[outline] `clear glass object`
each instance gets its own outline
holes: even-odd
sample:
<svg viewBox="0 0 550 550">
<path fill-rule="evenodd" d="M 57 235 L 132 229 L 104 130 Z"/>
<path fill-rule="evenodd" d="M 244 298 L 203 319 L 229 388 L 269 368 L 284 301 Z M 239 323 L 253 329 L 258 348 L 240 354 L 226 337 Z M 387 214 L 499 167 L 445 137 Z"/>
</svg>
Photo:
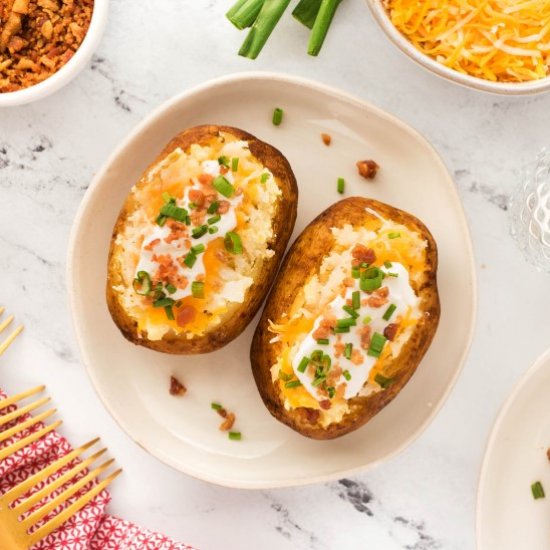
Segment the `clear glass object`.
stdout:
<svg viewBox="0 0 550 550">
<path fill-rule="evenodd" d="M 510 207 L 510 221 L 511 233 L 516 240 L 526 259 L 538 269 L 550 273 L 550 150 L 543 149 L 537 157 L 535 164 L 524 171 L 522 183 L 511 198 Z"/>
</svg>

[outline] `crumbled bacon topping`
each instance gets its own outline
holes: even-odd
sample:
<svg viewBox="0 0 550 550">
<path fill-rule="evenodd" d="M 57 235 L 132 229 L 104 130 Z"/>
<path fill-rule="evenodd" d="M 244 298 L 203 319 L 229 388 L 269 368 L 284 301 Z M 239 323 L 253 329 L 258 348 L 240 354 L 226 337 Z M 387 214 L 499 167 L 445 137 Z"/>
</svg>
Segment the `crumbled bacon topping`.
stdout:
<svg viewBox="0 0 550 550">
<path fill-rule="evenodd" d="M 352 265 L 358 265 L 363 262 L 370 264 L 374 263 L 376 260 L 376 255 L 374 250 L 363 245 L 359 243 L 354 246 L 352 252 L 352 256 L 354 260 Z"/>
<path fill-rule="evenodd" d="M 373 179 L 376 175 L 379 169 L 379 165 L 375 161 L 371 160 L 364 160 L 356 162 L 356 165 L 358 169 L 359 174 L 363 177 L 367 179 Z"/>
<path fill-rule="evenodd" d="M 321 138 L 323 142 L 326 146 L 330 146 L 332 139 L 330 135 L 326 133 L 321 133 Z"/>
<path fill-rule="evenodd" d="M 226 431 L 230 430 L 233 426 L 236 418 L 234 413 L 228 413 L 226 412 L 225 420 L 220 424 L 219 429 L 222 431 Z"/>
<path fill-rule="evenodd" d="M 170 380 L 170 386 L 169 393 L 174 396 L 184 396 L 187 391 L 186 387 L 175 377 L 171 375 Z"/>
</svg>

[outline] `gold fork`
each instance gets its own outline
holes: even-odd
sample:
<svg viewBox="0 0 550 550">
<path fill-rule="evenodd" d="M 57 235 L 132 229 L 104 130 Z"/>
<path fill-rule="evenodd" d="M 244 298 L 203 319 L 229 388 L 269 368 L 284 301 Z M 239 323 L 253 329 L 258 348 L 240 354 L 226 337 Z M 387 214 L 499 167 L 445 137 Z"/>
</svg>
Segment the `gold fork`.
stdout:
<svg viewBox="0 0 550 550">
<path fill-rule="evenodd" d="M 93 447 L 100 439 L 96 438 L 67 454 L 17 485 L 0 497 L 0 540 L 2 550 L 26 550 L 50 534 L 74 515 L 103 490 L 122 472 L 120 468 L 101 481 L 96 478 L 110 467 L 114 460 L 110 459 L 104 462 L 73 483 L 59 494 L 44 503 L 25 517 L 21 517 L 51 493 L 71 481 L 79 473 L 90 466 L 107 451 L 105 447 L 85 459 L 81 459 L 82 454 Z M 0 401 L 0 429 L 22 416 L 49 403 L 50 398 L 38 396 L 44 391 L 45 386 L 39 386 Z M 4 459 L 56 429 L 62 424 L 62 420 L 57 420 L 0 449 L 0 460 Z M 57 411 L 53 407 L 0 432 L 0 443 L 48 418 Z M 43 525 L 29 534 L 29 530 L 48 514 L 94 480 L 98 481 L 95 485 Z M 79 457 L 81 461 L 71 466 L 69 470 L 19 502 L 19 499 L 39 484 L 58 472 Z M 7 412 L 6 408 L 30 397 L 34 398 L 31 402 L 12 412 Z"/>
<path fill-rule="evenodd" d="M 23 329 L 23 325 L 19 325 L 6 339 L 6 340 L 0 343 L 0 356 L 4 353 L 8 347 L 15 339 L 19 335 Z M 11 324 L 14 319 L 14 315 L 9 315 L 4 321 L 0 322 L 0 334 Z M 3 306 L 0 306 L 0 316 L 2 315 L 5 309 Z"/>
</svg>

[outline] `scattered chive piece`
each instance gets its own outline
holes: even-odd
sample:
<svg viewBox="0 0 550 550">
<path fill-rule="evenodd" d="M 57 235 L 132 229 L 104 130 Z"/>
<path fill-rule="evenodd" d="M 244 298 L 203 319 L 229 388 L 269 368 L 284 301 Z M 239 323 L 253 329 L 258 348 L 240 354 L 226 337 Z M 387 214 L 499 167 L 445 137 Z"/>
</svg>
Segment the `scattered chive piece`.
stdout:
<svg viewBox="0 0 550 550">
<path fill-rule="evenodd" d="M 212 225 L 220 221 L 221 220 L 221 216 L 218 214 L 214 215 L 207 219 L 208 224 Z"/>
<path fill-rule="evenodd" d="M 167 218 L 166 216 L 160 215 L 156 218 L 156 223 L 161 227 L 165 225 Z"/>
<path fill-rule="evenodd" d="M 166 285 L 166 289 L 170 295 L 176 292 L 177 288 L 173 285 L 170 283 Z"/>
<path fill-rule="evenodd" d="M 298 380 L 293 380 L 285 383 L 285 388 L 295 388 L 300 386 L 303 384 Z"/>
<path fill-rule="evenodd" d="M 352 376 L 348 370 L 344 370 L 343 373 L 344 378 L 348 381 L 350 380 Z"/>
<path fill-rule="evenodd" d="M 387 309 L 383 316 L 383 318 L 385 321 L 389 321 L 393 314 L 397 308 L 398 307 L 394 304 L 391 304 Z"/>
<path fill-rule="evenodd" d="M 201 299 L 205 297 L 204 290 L 204 282 L 198 281 L 193 281 L 191 287 L 193 297 Z"/>
<path fill-rule="evenodd" d="M 140 295 L 149 295 L 152 289 L 152 283 L 151 278 L 148 272 L 144 271 L 138 271 L 137 275 L 133 282 L 133 287 L 135 292 Z"/>
<path fill-rule="evenodd" d="M 382 389 L 386 389 L 387 388 L 393 383 L 393 379 L 385 377 L 379 373 L 375 375 L 375 381 Z"/>
<path fill-rule="evenodd" d="M 317 377 L 317 378 L 313 380 L 312 385 L 313 387 L 317 387 L 325 381 L 326 376 L 322 375 L 324 376 Z"/>
<path fill-rule="evenodd" d="M 350 306 L 346 305 L 341 308 L 347 313 L 354 319 L 356 319 L 359 315 L 352 306 Z"/>
<path fill-rule="evenodd" d="M 164 307 L 166 315 L 169 320 L 173 320 L 175 319 L 173 311 L 173 306 L 171 305 Z"/>
<path fill-rule="evenodd" d="M 224 166 L 228 168 L 229 168 L 229 158 L 226 156 L 220 156 L 218 159 L 218 163 L 220 166 Z"/>
<path fill-rule="evenodd" d="M 275 126 L 279 126 L 281 124 L 283 117 L 283 111 L 282 109 L 278 107 L 274 109 L 273 114 L 272 121 Z"/>
<path fill-rule="evenodd" d="M 385 267 L 389 269 L 392 268 L 392 263 L 389 261 L 385 261 L 384 264 Z"/>
<path fill-rule="evenodd" d="M 292 378 L 292 374 L 286 373 L 281 370 L 280 370 L 278 375 L 279 379 L 280 379 L 286 382 L 287 381 L 288 381 Z"/>
<path fill-rule="evenodd" d="M 260 179 L 261 183 L 266 183 L 269 178 L 269 173 L 263 173 Z"/>
<path fill-rule="evenodd" d="M 353 348 L 353 344 L 351 343 L 346 343 L 345 345 L 344 354 L 345 358 L 349 360 L 351 359 L 352 352 Z"/>
<path fill-rule="evenodd" d="M 360 291 L 356 291 L 352 292 L 352 308 L 355 310 L 360 309 Z"/>
<path fill-rule="evenodd" d="M 230 431 L 228 434 L 229 439 L 232 440 L 237 441 L 241 440 L 242 437 L 241 432 L 236 432 Z"/>
<path fill-rule="evenodd" d="M 338 334 L 339 333 L 348 333 L 350 332 L 350 328 L 349 326 L 343 327 L 338 327 L 338 326 L 333 329 L 334 333 Z"/>
<path fill-rule="evenodd" d="M 239 171 L 238 170 L 239 163 L 239 159 L 238 157 L 234 157 L 233 159 L 232 157 L 231 168 L 233 172 Z"/>
<path fill-rule="evenodd" d="M 537 481 L 531 485 L 531 489 L 533 496 L 534 500 L 535 499 L 545 498 L 545 494 L 544 489 L 540 481 Z"/>
<path fill-rule="evenodd" d="M 361 268 L 365 268 L 365 269 L 369 268 L 370 264 L 366 262 L 361 262 L 360 266 Z"/>
<path fill-rule="evenodd" d="M 234 187 L 225 177 L 220 175 L 213 180 L 212 184 L 217 191 L 224 196 L 228 198 L 234 194 Z"/>
<path fill-rule="evenodd" d="M 385 275 L 392 277 L 399 277 L 399 273 L 389 272 Z"/>
<path fill-rule="evenodd" d="M 345 189 L 345 182 L 344 178 L 339 177 L 337 181 L 337 189 L 338 193 L 343 194 Z"/>
<path fill-rule="evenodd" d="M 192 210 L 197 208 L 197 204 L 194 202 L 190 202 L 188 205 L 189 208 L 192 209 Z"/>
<path fill-rule="evenodd" d="M 316 362 L 320 362 L 322 359 L 324 354 L 323 351 L 319 349 L 312 352 L 311 357 L 311 361 Z"/>
<path fill-rule="evenodd" d="M 198 243 L 200 244 L 191 247 L 191 251 L 195 254 L 199 254 L 205 251 L 205 245 L 202 243 Z"/>
<path fill-rule="evenodd" d="M 224 408 L 223 407 L 221 404 L 220 404 L 216 402 L 212 402 L 211 404 L 211 408 L 214 410 L 218 411 Z"/>
<path fill-rule="evenodd" d="M 378 267 L 372 267 L 367 269 L 361 274 L 360 285 L 361 290 L 367 292 L 371 292 L 381 287 L 384 276 L 384 274 Z"/>
<path fill-rule="evenodd" d="M 197 256 L 192 252 L 190 252 L 185 256 L 184 261 L 185 265 L 186 265 L 190 268 L 192 268 L 197 260 Z"/>
<path fill-rule="evenodd" d="M 352 278 L 357 279 L 360 277 L 360 269 L 358 266 L 354 266 L 353 268 L 352 266 L 351 272 Z"/>
<path fill-rule="evenodd" d="M 193 228 L 192 233 L 192 237 L 196 239 L 200 238 L 201 237 L 206 233 L 208 229 L 208 225 L 203 225 Z"/>
<path fill-rule="evenodd" d="M 306 369 L 309 363 L 309 359 L 306 357 L 304 357 L 300 362 L 298 367 L 297 368 L 298 372 L 302 373 L 305 372 Z"/>
<path fill-rule="evenodd" d="M 160 210 L 160 215 L 166 217 L 172 218 L 176 220 L 181 222 L 185 222 L 188 214 L 186 209 L 178 207 L 175 203 L 170 202 L 163 205 Z"/>
<path fill-rule="evenodd" d="M 218 227 L 214 226 L 212 226 L 208 228 L 208 232 L 209 234 L 213 234 L 217 232 L 218 231 Z"/>
<path fill-rule="evenodd" d="M 238 254 L 242 254 L 243 250 L 242 243 L 240 236 L 235 232 L 230 231 L 226 235 L 224 239 L 224 243 L 226 250 L 233 254 L 237 255 Z"/>
<path fill-rule="evenodd" d="M 324 339 L 317 339 L 317 344 L 322 345 L 328 345 L 329 343 L 329 339 L 328 339 L 322 338 Z"/>
<path fill-rule="evenodd" d="M 349 328 L 356 325 L 356 322 L 354 318 L 341 318 L 343 319 L 338 319 L 337 322 L 336 328 Z"/>
<path fill-rule="evenodd" d="M 334 397 L 335 393 L 335 388 L 331 386 L 332 387 L 328 387 L 327 390 L 330 399 L 332 399 Z"/>
<path fill-rule="evenodd" d="M 372 336 L 370 344 L 367 355 L 374 357 L 379 357 L 386 342 L 387 338 L 381 334 L 376 331 Z"/>
<path fill-rule="evenodd" d="M 397 238 L 401 236 L 400 232 L 392 232 L 388 233 L 388 239 L 393 239 Z"/>
<path fill-rule="evenodd" d="M 175 202 L 175 199 L 167 192 L 163 192 L 162 194 L 162 198 L 165 203 L 167 203 L 173 201 Z"/>
<path fill-rule="evenodd" d="M 372 321 L 372 317 L 367 315 L 368 316 L 365 316 L 363 320 L 363 324 L 368 324 Z"/>
<path fill-rule="evenodd" d="M 219 207 L 219 202 L 217 201 L 213 201 L 209 206 L 207 210 L 208 215 L 209 214 L 213 214 L 217 212 Z"/>
<path fill-rule="evenodd" d="M 172 298 L 166 297 L 162 297 L 153 302 L 153 307 L 162 307 L 171 306 L 174 304 L 174 300 Z"/>
</svg>

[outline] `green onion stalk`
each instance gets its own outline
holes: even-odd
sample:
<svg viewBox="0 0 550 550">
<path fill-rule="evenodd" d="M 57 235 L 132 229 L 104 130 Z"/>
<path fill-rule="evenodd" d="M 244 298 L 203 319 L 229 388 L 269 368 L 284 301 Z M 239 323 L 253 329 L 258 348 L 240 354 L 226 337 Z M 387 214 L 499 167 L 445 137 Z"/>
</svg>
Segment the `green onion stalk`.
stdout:
<svg viewBox="0 0 550 550">
<path fill-rule="evenodd" d="M 308 45 L 308 55 L 317 56 L 321 49 L 337 8 L 341 0 L 321 0 L 321 4 L 314 22 Z"/>
<path fill-rule="evenodd" d="M 238 0 L 226 14 L 226 16 L 233 25 L 240 30 L 252 26 L 258 15 L 263 5 L 265 0 Z"/>
</svg>

